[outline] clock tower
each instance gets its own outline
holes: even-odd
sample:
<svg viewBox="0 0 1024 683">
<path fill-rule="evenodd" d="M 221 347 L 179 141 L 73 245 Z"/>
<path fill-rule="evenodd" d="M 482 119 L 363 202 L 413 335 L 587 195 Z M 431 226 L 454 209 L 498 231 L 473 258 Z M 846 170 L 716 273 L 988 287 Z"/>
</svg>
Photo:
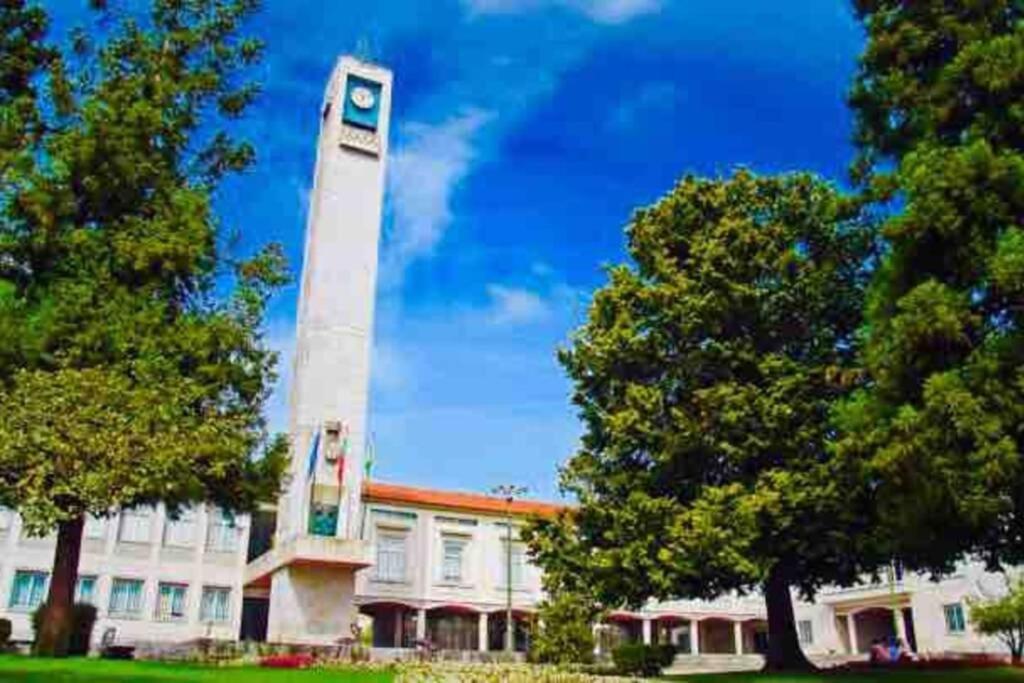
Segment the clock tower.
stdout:
<svg viewBox="0 0 1024 683">
<path fill-rule="evenodd" d="M 373 563 L 368 543 L 362 539 L 361 492 L 367 434 L 367 397 L 392 80 L 389 70 L 346 56 L 339 59 L 330 78 L 321 110 L 316 164 L 306 231 L 290 409 L 291 463 L 287 487 L 278 502 L 274 548 L 247 566 L 246 583 L 249 590 L 269 589 L 268 639 L 272 642 L 327 644 L 349 636 L 357 615 L 353 601 L 355 573 Z"/>
</svg>

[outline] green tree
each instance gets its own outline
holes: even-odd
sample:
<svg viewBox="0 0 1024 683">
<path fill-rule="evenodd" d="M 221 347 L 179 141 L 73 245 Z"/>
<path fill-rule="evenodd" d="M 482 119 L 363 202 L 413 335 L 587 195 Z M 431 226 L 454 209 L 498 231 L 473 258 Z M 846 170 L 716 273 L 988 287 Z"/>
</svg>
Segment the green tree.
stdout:
<svg viewBox="0 0 1024 683">
<path fill-rule="evenodd" d="M 255 10 L 255 0 L 153 0 L 147 16 L 107 10 L 104 2 L 95 2 L 99 17 L 93 32 L 74 31 L 68 46 L 55 50 L 43 44 L 45 17 L 16 1 L 2 3 L 3 41 L 30 57 L 17 62 L 0 105 L 18 146 L 4 148 L 4 185 L 0 193 L 0 434 L 0 503 L 18 509 L 30 533 L 58 532 L 54 566 L 36 645 L 41 654 L 66 654 L 84 517 L 162 501 L 172 513 L 186 505 L 207 500 L 231 511 L 246 511 L 277 491 L 284 464 L 284 440 L 268 436 L 261 410 L 273 380 L 274 354 L 266 348 L 260 331 L 268 296 L 286 279 L 281 249 L 272 244 L 248 258 L 233 257 L 233 241 L 217 221 L 211 204 L 219 179 L 252 163 L 252 147 L 230 136 L 230 120 L 240 115 L 258 92 L 243 73 L 260 55 L 260 43 L 239 34 L 241 22 Z"/>
<path fill-rule="evenodd" d="M 560 664 L 586 664 L 592 662 L 596 643 L 592 626 L 600 619 L 600 609 L 590 595 L 563 591 L 552 595 L 538 605 L 530 646 L 531 659 L 538 662 Z"/>
<path fill-rule="evenodd" d="M 1021 663 L 1024 652 L 1024 578 L 1018 578 L 1010 584 L 1010 589 L 1007 595 L 997 599 L 971 603 L 970 614 L 975 629 L 980 633 L 997 637 L 1004 642 L 1011 654 L 1012 662 L 1017 665 Z"/>
<path fill-rule="evenodd" d="M 841 450 L 867 462 L 867 474 L 877 494 L 880 541 L 909 567 L 944 573 L 965 553 L 979 553 L 993 565 L 1024 560 L 1024 155 L 1024 5 L 1014 0 L 952 3 L 941 0 L 857 0 L 854 4 L 867 29 L 868 42 L 852 94 L 860 155 L 854 170 L 866 193 L 889 215 L 881 233 L 887 246 L 869 291 L 864 359 L 869 385 L 843 408 L 837 425 L 849 435 Z"/>
<path fill-rule="evenodd" d="M 579 508 L 559 519 L 537 522 L 530 535 L 532 553 L 554 580 L 591 586 L 603 607 L 638 606 L 648 599 L 709 598 L 731 591 L 764 590 L 770 635 L 766 667 L 771 670 L 811 668 L 797 642 L 790 587 L 811 596 L 821 584 L 853 582 L 870 555 L 856 545 L 865 525 L 858 469 L 831 456 L 829 416 L 835 401 L 847 394 L 857 375 L 852 371 L 869 237 L 856 208 L 828 185 L 808 175 L 761 177 L 742 171 L 723 181 L 687 178 L 657 204 L 637 212 L 628 230 L 628 250 L 634 264 L 610 268 L 608 284 L 596 293 L 586 322 L 559 356 L 575 386 L 574 399 L 586 428 L 581 447 L 562 472 L 562 486 L 579 499 Z"/>
</svg>

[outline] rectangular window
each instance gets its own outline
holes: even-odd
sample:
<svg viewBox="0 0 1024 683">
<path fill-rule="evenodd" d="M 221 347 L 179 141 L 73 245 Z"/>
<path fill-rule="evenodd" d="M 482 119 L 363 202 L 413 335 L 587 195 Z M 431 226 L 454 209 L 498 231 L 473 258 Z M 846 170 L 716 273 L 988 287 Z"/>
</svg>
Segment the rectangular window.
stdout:
<svg viewBox="0 0 1024 683">
<path fill-rule="evenodd" d="M 397 582 L 405 580 L 406 572 L 406 538 L 404 534 L 386 533 L 379 533 L 377 539 L 376 578 L 380 580 Z"/>
<path fill-rule="evenodd" d="M 206 544 L 207 550 L 218 552 L 233 552 L 237 550 L 240 531 L 233 516 L 227 514 L 217 509 L 210 512 Z"/>
<path fill-rule="evenodd" d="M 95 604 L 95 594 L 96 576 L 79 576 L 76 583 L 74 600 L 77 603 Z"/>
<path fill-rule="evenodd" d="M 194 510 L 188 509 L 179 511 L 177 518 L 168 517 L 165 525 L 163 542 L 166 547 L 192 547 L 195 542 L 196 514 Z"/>
<path fill-rule="evenodd" d="M 957 634 L 965 632 L 965 618 L 962 603 L 944 604 L 944 613 L 947 632 L 951 634 Z"/>
<path fill-rule="evenodd" d="M 149 508 L 134 508 L 121 511 L 118 541 L 132 543 L 146 543 L 150 542 L 151 512 Z"/>
<path fill-rule="evenodd" d="M 86 517 L 83 534 L 86 539 L 104 539 L 106 536 L 106 519 L 101 517 L 95 517 L 91 515 Z"/>
<path fill-rule="evenodd" d="M 15 574 L 10 601 L 10 607 L 14 610 L 32 610 L 39 606 L 45 598 L 48 587 L 48 573 L 40 571 L 25 571 L 19 570 Z"/>
<path fill-rule="evenodd" d="M 186 606 L 187 586 L 183 584 L 165 583 L 159 583 L 156 618 L 162 621 L 170 621 L 183 620 L 186 615 Z"/>
<path fill-rule="evenodd" d="M 140 580 L 114 578 L 112 585 L 109 606 L 109 616 L 114 617 L 136 617 L 141 615 L 142 609 L 144 581 Z"/>
<path fill-rule="evenodd" d="M 813 644 L 813 625 L 811 620 L 801 620 L 797 622 L 798 628 L 799 641 L 801 645 L 808 645 Z"/>
<path fill-rule="evenodd" d="M 507 539 L 503 539 L 501 544 L 500 571 L 500 585 L 504 586 L 508 586 L 509 559 L 511 559 L 511 584 L 514 587 L 521 587 L 524 583 L 525 555 L 525 547 L 520 543 L 513 541 L 511 548 L 511 558 L 508 557 L 509 549 L 509 545 Z"/>
<path fill-rule="evenodd" d="M 454 537 L 444 537 L 442 541 L 443 546 L 442 565 L 442 579 L 445 581 L 460 582 L 463 578 L 463 557 L 466 544 L 466 540 Z"/>
<path fill-rule="evenodd" d="M 200 613 L 200 619 L 205 623 L 214 622 L 219 623 L 228 622 L 230 617 L 229 610 L 230 588 L 205 586 L 203 589 Z"/>
</svg>

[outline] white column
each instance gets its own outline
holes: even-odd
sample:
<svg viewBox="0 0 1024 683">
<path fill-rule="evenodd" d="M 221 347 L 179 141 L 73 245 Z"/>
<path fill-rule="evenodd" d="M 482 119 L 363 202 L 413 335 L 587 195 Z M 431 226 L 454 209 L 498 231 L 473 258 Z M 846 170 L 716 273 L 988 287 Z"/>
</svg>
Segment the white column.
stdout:
<svg viewBox="0 0 1024 683">
<path fill-rule="evenodd" d="M 855 613 L 848 613 L 846 617 L 848 634 L 849 634 L 850 654 L 859 654 L 859 646 L 857 638 L 856 623 Z"/>
<path fill-rule="evenodd" d="M 642 619 L 642 633 L 643 643 L 646 645 L 652 645 L 652 620 L 646 617 Z"/>
<path fill-rule="evenodd" d="M 488 614 L 484 612 L 479 613 L 478 632 L 478 650 L 481 652 L 488 652 Z"/>
<path fill-rule="evenodd" d="M 735 654 L 739 655 L 743 655 L 743 637 L 742 622 L 736 621 L 733 626 L 734 634 L 734 644 Z"/>
<path fill-rule="evenodd" d="M 601 655 L 601 647 L 600 630 L 601 626 L 598 622 L 592 625 L 592 631 L 594 638 L 594 655 L 597 656 Z"/>
<path fill-rule="evenodd" d="M 418 641 L 422 641 L 426 639 L 427 628 L 427 614 L 426 610 L 421 608 L 417 610 L 416 629 L 416 638 Z"/>
<path fill-rule="evenodd" d="M 690 630 L 691 652 L 694 656 L 700 654 L 700 646 L 699 621 L 691 619 L 690 622 Z"/>
<path fill-rule="evenodd" d="M 909 645 L 905 622 L 902 607 L 896 607 L 893 611 L 893 618 L 895 623 L 896 635 L 902 641 L 904 648 L 909 648 Z"/>
</svg>

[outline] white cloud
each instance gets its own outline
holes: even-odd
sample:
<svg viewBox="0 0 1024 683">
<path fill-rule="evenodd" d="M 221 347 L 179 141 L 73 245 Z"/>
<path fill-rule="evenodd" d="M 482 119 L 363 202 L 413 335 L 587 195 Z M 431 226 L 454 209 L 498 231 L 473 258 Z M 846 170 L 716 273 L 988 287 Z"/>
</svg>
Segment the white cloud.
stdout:
<svg viewBox="0 0 1024 683">
<path fill-rule="evenodd" d="M 467 175 L 477 155 L 476 138 L 480 130 L 492 117 L 491 113 L 475 109 L 470 109 L 439 124 L 409 123 L 401 129 L 405 143 L 391 154 L 389 178 L 390 210 L 393 221 L 385 246 L 382 274 L 386 284 L 399 281 L 406 266 L 416 259 L 431 254 L 452 220 L 451 201 L 455 189 Z"/>
<path fill-rule="evenodd" d="M 522 325 L 535 323 L 547 319 L 551 314 L 549 303 L 539 294 L 531 290 L 492 283 L 488 285 L 486 289 L 490 302 L 487 311 L 487 320 L 496 325 Z"/>
<path fill-rule="evenodd" d="M 464 0 L 465 4 L 473 14 L 515 14 L 552 7 L 567 8 L 583 14 L 593 21 L 606 24 L 618 24 L 627 22 L 639 16 L 656 12 L 661 8 L 662 0 Z"/>
</svg>

